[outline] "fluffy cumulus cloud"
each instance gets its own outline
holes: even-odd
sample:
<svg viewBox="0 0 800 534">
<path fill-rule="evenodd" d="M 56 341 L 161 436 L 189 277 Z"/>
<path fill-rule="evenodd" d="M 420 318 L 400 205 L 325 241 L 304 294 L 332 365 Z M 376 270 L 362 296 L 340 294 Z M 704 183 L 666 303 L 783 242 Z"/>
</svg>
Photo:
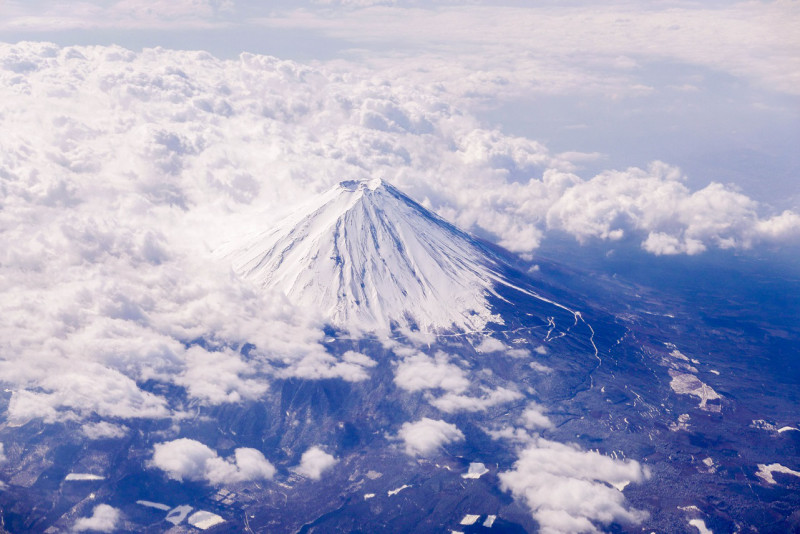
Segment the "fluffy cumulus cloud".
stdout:
<svg viewBox="0 0 800 534">
<path fill-rule="evenodd" d="M 638 524 L 647 517 L 647 513 L 631 508 L 627 503 L 621 489 L 630 483 L 642 482 L 649 477 L 649 472 L 637 462 L 616 460 L 593 451 L 585 451 L 574 445 L 558 443 L 535 437 L 528 440 L 527 444 L 521 451 L 513 469 L 499 474 L 501 487 L 529 506 L 542 531 L 549 534 L 566 533 L 589 533 L 598 532 L 597 524 L 606 525 L 613 523 Z"/>
<path fill-rule="evenodd" d="M 513 401 L 523 397 L 519 392 L 503 387 L 492 388 L 479 384 L 479 377 L 471 377 L 471 373 L 455 364 L 450 362 L 450 356 L 440 350 L 432 357 L 423 353 L 411 350 L 396 366 L 394 381 L 399 387 L 409 392 L 424 391 L 426 400 L 435 407 L 445 413 L 485 411 L 491 407 Z M 492 340 L 499 344 L 501 349 L 506 347 L 500 341 Z"/>
<path fill-rule="evenodd" d="M 212 449 L 202 443 L 191 439 L 182 438 L 155 445 L 150 466 L 162 470 L 171 478 L 178 480 L 194 480 L 216 485 L 270 479 L 275 475 L 275 468 L 260 451 L 250 448 L 237 448 L 231 458 L 223 459 Z"/>
<path fill-rule="evenodd" d="M 413 456 L 430 456 L 435 454 L 444 446 L 448 444 L 462 441 L 466 438 L 456 425 L 444 421 L 427 418 L 423 418 L 419 421 L 403 423 L 398 433 L 398 437 L 403 441 L 406 454 Z"/>
<path fill-rule="evenodd" d="M 449 362 L 449 356 L 440 350 L 432 357 L 420 352 L 406 357 L 397 365 L 394 381 L 401 388 L 411 392 L 432 389 L 440 389 L 457 393 L 465 391 L 471 385 L 466 373 L 457 365 Z"/>
<path fill-rule="evenodd" d="M 91 516 L 77 519 L 73 526 L 73 530 L 79 532 L 89 531 L 102 532 L 114 532 L 121 517 L 121 513 L 118 509 L 106 504 L 100 504 L 95 507 Z"/>
<path fill-rule="evenodd" d="M 536 402 L 530 402 L 521 415 L 520 422 L 525 427 L 531 430 L 551 428 L 553 425 L 552 421 L 544 414 L 544 408 Z"/>
<path fill-rule="evenodd" d="M 582 241 L 591 238 L 614 240 L 622 238 L 628 230 L 647 235 L 641 246 L 653 254 L 697 254 L 712 246 L 719 248 L 749 248 L 755 243 L 800 235 L 800 227 L 794 213 L 788 212 L 768 217 L 759 217 L 757 202 L 744 195 L 718 183 L 713 183 L 698 191 L 691 191 L 683 182 L 683 177 L 678 169 L 656 161 L 647 168 L 605 172 L 590 180 L 577 182 L 566 190 L 547 212 L 547 226 L 567 231 Z"/>
<path fill-rule="evenodd" d="M 282 359 L 286 367 L 275 374 L 280 377 L 296 377 L 310 379 L 339 378 L 351 382 L 359 382 L 369 378 L 369 369 L 376 366 L 377 362 L 365 355 L 354 351 L 346 351 L 341 358 L 337 358 L 330 354 L 319 351 L 313 351 L 300 358 L 290 357 Z"/>
<path fill-rule="evenodd" d="M 319 480 L 325 472 L 331 470 L 338 460 L 332 455 L 327 453 L 318 446 L 313 446 L 302 454 L 300 464 L 294 470 L 299 474 L 315 480 Z"/>
<path fill-rule="evenodd" d="M 295 308 L 282 295 L 268 294 L 237 279 L 210 251 L 246 231 L 263 229 L 294 204 L 342 179 L 383 177 L 450 220 L 520 253 L 531 253 L 553 228 L 581 240 L 637 236 L 643 248 L 656 254 L 692 254 L 712 247 L 741 248 L 799 237 L 800 215 L 791 211 L 773 215 L 749 197 L 717 183 L 700 190 L 689 189 L 678 170 L 663 164 L 584 177 L 575 174 L 580 154 L 553 154 L 541 143 L 484 127 L 476 117 L 453 104 L 452 97 L 392 72 L 313 67 L 249 53 L 225 62 L 205 53 L 147 49 L 139 53 L 116 47 L 69 47 L 27 42 L 0 46 L 0 98 L 4 102 L 0 152 L 0 379 L 12 392 L 7 418 L 13 422 L 172 417 L 181 409 L 143 385 L 165 383 L 182 387 L 191 401 L 213 404 L 258 400 L 269 390 L 269 380 L 292 377 L 365 381 L 376 362 L 355 352 L 337 356 L 325 350 L 319 312 Z M 397 384 L 409 390 L 437 387 L 454 395 L 465 395 L 463 378 L 452 364 L 435 358 L 399 366 Z M 484 397 L 483 405 L 508 394 L 497 391 Z M 424 363 L 432 374 L 423 377 L 415 367 Z M 100 426 L 86 435 L 102 435 Z"/>
</svg>

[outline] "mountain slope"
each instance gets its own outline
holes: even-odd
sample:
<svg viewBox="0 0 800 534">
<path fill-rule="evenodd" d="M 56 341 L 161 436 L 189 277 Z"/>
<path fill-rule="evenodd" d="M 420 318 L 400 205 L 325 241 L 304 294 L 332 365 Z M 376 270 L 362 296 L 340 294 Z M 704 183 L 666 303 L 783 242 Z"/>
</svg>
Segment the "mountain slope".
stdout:
<svg viewBox="0 0 800 534">
<path fill-rule="evenodd" d="M 232 245 L 224 252 L 240 275 L 264 287 L 282 290 L 294 303 L 319 309 L 336 325 L 362 331 L 385 330 L 395 325 L 429 331 L 481 329 L 488 322 L 503 322 L 491 310 L 487 300 L 496 283 L 506 283 L 500 273 L 500 261 L 473 238 L 424 208 L 384 181 L 377 179 L 368 181 L 344 181 L 316 198 L 269 230 L 243 245 Z"/>
</svg>

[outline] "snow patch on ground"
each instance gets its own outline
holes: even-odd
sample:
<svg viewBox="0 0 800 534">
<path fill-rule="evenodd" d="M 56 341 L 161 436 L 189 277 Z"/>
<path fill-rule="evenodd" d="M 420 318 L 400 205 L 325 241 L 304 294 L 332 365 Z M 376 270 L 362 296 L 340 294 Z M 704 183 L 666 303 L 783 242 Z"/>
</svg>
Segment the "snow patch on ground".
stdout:
<svg viewBox="0 0 800 534">
<path fill-rule="evenodd" d="M 199 510 L 187 518 L 187 523 L 201 530 L 206 530 L 225 521 L 221 516 L 204 510 Z"/>
<path fill-rule="evenodd" d="M 466 479 L 479 479 L 483 475 L 489 472 L 489 471 L 483 463 L 478 462 L 470 463 L 467 473 L 460 475 Z"/>
<path fill-rule="evenodd" d="M 393 490 L 391 490 L 387 491 L 387 495 L 390 497 L 398 494 L 402 491 L 404 490 L 413 487 L 410 485 L 402 485 L 402 486 Z"/>
<path fill-rule="evenodd" d="M 669 374 L 672 378 L 670 385 L 671 389 L 677 394 L 694 396 L 700 399 L 699 408 L 705 411 L 716 412 L 721 412 L 721 404 L 708 404 L 709 401 L 721 399 L 720 395 L 715 392 L 711 387 L 701 381 L 693 374 L 678 372 L 670 368 Z"/>
<path fill-rule="evenodd" d="M 144 500 L 137 500 L 136 503 L 142 506 L 153 508 L 164 511 L 168 511 L 171 510 L 171 507 L 167 505 L 155 502 Z"/>
<path fill-rule="evenodd" d="M 797 427 L 791 426 L 786 425 L 779 428 L 778 424 L 774 423 L 761 419 L 757 419 L 751 421 L 750 427 L 753 428 L 775 433 L 780 434 L 790 431 L 800 431 Z"/>
<path fill-rule="evenodd" d="M 706 527 L 704 520 L 698 519 L 693 519 L 688 522 L 690 526 L 695 527 L 699 532 L 699 534 L 713 534 L 713 531 L 712 531 Z"/>
<path fill-rule="evenodd" d="M 718 470 L 718 466 L 715 462 L 712 457 L 708 457 L 702 460 L 703 465 L 706 467 L 706 472 L 710 473 L 714 473 Z"/>
<path fill-rule="evenodd" d="M 192 510 L 192 506 L 186 505 L 179 505 L 171 510 L 166 516 L 166 520 L 174 525 L 177 525 L 183 522 Z"/>
<path fill-rule="evenodd" d="M 689 426 L 690 414 L 679 414 L 677 421 L 670 423 L 669 430 L 675 432 L 680 431 L 689 431 Z"/>
<path fill-rule="evenodd" d="M 474 525 L 480 517 L 480 515 L 467 514 L 461 519 L 460 524 L 460 525 L 467 526 Z"/>
<path fill-rule="evenodd" d="M 789 468 L 778 463 L 773 463 L 771 464 L 758 464 L 758 470 L 755 474 L 764 481 L 769 484 L 775 484 L 777 483 L 773 476 L 774 473 L 781 473 L 798 477 L 800 477 L 800 471 L 796 471 Z"/>
</svg>

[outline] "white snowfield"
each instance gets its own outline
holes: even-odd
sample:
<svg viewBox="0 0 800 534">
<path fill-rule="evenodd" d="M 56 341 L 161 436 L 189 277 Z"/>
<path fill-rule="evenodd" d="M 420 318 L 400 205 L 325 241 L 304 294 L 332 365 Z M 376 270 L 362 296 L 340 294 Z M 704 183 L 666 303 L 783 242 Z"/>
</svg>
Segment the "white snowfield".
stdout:
<svg viewBox="0 0 800 534">
<path fill-rule="evenodd" d="M 685 395 L 691 395 L 700 398 L 699 408 L 705 411 L 716 412 L 721 412 L 721 405 L 717 404 L 708 404 L 709 401 L 721 399 L 721 396 L 709 386 L 701 381 L 693 374 L 683 373 L 670 369 L 668 372 L 672 379 L 670 383 L 670 387 L 675 393 Z"/>
<path fill-rule="evenodd" d="M 757 464 L 758 470 L 755 474 L 765 482 L 771 484 L 775 484 L 777 483 L 773 475 L 775 473 L 780 473 L 800 477 L 800 472 L 791 469 L 778 463 L 773 463 L 771 464 Z"/>
<path fill-rule="evenodd" d="M 489 471 L 483 463 L 478 462 L 470 463 L 467 473 L 460 475 L 466 479 L 478 479 Z"/>
<path fill-rule="evenodd" d="M 231 260 L 236 273 L 264 287 L 282 291 L 294 303 L 319 310 L 335 324 L 356 331 L 386 331 L 393 326 L 408 327 L 415 325 L 421 330 L 435 332 L 453 328 L 470 331 L 483 328 L 489 321 L 502 321 L 490 309 L 487 297 L 494 292 L 495 284 L 504 282 L 499 272 L 500 263 L 473 238 L 424 208 L 381 179 L 364 181 L 344 181 L 312 200 L 272 228 L 243 244 L 230 243 L 218 252 Z"/>
</svg>

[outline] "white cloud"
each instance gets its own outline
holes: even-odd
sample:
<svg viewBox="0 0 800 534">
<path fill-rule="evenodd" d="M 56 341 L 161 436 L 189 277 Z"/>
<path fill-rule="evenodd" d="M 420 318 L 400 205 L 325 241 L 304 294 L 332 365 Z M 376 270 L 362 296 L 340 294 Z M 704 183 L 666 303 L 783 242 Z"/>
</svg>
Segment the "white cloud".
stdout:
<svg viewBox="0 0 800 534">
<path fill-rule="evenodd" d="M 440 350 L 432 357 L 420 352 L 412 351 L 397 364 L 394 380 L 399 387 L 409 392 L 426 391 L 425 399 L 433 406 L 445 413 L 484 411 L 491 407 L 522 398 L 521 394 L 508 388 L 500 387 L 494 389 L 484 386 L 473 386 L 482 395 L 478 396 L 469 395 L 468 390 L 474 385 L 466 370 L 449 361 L 450 356 Z M 499 350 L 508 348 L 500 342 L 487 337 L 483 344 L 489 343 L 489 350 Z M 437 396 L 430 390 L 440 390 L 441 394 Z M 403 352 L 396 347 L 395 352 Z M 493 342 L 500 345 L 499 349 Z"/>
<path fill-rule="evenodd" d="M 553 425 L 552 421 L 543 413 L 543 407 L 534 402 L 530 402 L 520 417 L 520 421 L 527 429 L 534 430 L 541 428 L 551 428 Z"/>
<path fill-rule="evenodd" d="M 207 461 L 205 477 L 211 484 L 226 484 L 259 480 L 270 480 L 274 476 L 275 468 L 264 456 L 260 451 L 252 448 L 236 448 L 233 460 L 229 459 L 213 458 Z"/>
<path fill-rule="evenodd" d="M 706 251 L 706 246 L 700 241 L 695 239 L 687 238 L 682 239 L 679 237 L 659 232 L 651 232 L 642 244 L 643 249 L 656 255 L 667 255 L 684 254 L 693 255 Z"/>
<path fill-rule="evenodd" d="M 571 5 L 567 6 L 551 5 L 506 6 L 488 5 L 423 7 L 417 4 L 398 8 L 375 7 L 352 11 L 316 13 L 301 9 L 258 21 L 272 27 L 313 29 L 334 37 L 357 42 L 361 48 L 394 42 L 392 67 L 407 77 L 419 76 L 409 61 L 397 67 L 397 56 L 404 53 L 435 68 L 435 80 L 450 88 L 459 87 L 461 94 L 485 94 L 509 91 L 550 92 L 555 93 L 604 91 L 613 95 L 634 94 L 642 84 L 636 73 L 645 65 L 666 61 L 703 66 L 753 80 L 762 85 L 797 95 L 796 78 L 799 41 L 795 31 L 800 13 L 791 2 L 752 3 L 742 2 L 731 4 L 646 6 L 630 3 Z"/>
<path fill-rule="evenodd" d="M 29 30 L 37 32 L 79 29 L 83 30 L 116 28 L 121 29 L 189 29 L 210 28 L 222 25 L 224 21 L 223 15 L 230 9 L 232 2 L 228 0 L 130 0 L 112 2 L 84 1 L 67 4 L 56 3 L 43 6 L 27 6 L 23 3 L 5 2 L 0 6 L 0 17 L 3 21 L 0 27 L 12 31 Z"/>
<path fill-rule="evenodd" d="M 552 373 L 553 369 L 545 365 L 535 361 L 529 362 L 529 366 L 534 370 L 541 373 Z"/>
<path fill-rule="evenodd" d="M 495 406 L 520 399 L 524 396 L 518 392 L 504 387 L 493 389 L 482 387 L 483 396 L 478 397 L 450 392 L 446 393 L 439 397 L 435 398 L 429 398 L 429 402 L 434 406 L 443 412 L 447 413 L 464 412 L 474 412 L 485 411 L 490 408 Z"/>
<path fill-rule="evenodd" d="M 257 399 L 267 391 L 268 387 L 265 379 L 258 380 L 250 377 L 255 371 L 254 366 L 244 361 L 242 357 L 229 349 L 224 349 L 220 351 L 210 352 L 198 346 L 193 346 L 187 350 L 184 357 L 187 364 L 185 370 L 176 381 L 177 384 L 185 386 L 191 396 L 216 404 L 228 402 L 238 402 L 244 399 Z"/>
<path fill-rule="evenodd" d="M 352 7 L 365 7 L 379 5 L 392 5 L 397 4 L 398 0 L 314 0 L 314 3 L 327 6 L 338 6 L 336 5 Z"/>
<path fill-rule="evenodd" d="M 800 214 L 787 210 L 780 214 L 767 219 L 761 219 L 755 225 L 754 231 L 757 237 L 769 241 L 781 241 L 787 239 L 796 239 L 798 236 L 798 228 L 800 228 Z"/>
<path fill-rule="evenodd" d="M 185 479 L 205 482 L 216 485 L 258 480 L 269 480 L 274 476 L 275 468 L 258 450 L 250 448 L 236 448 L 233 458 L 225 459 L 219 457 L 216 451 L 195 440 L 183 438 L 155 445 L 150 465 L 163 471 L 171 478 L 181 481 Z"/>
<path fill-rule="evenodd" d="M 355 353 L 335 357 L 324 348 L 319 310 L 298 309 L 281 296 L 247 286 L 211 258 L 208 251 L 238 233 L 266 228 L 280 212 L 340 179 L 382 176 L 455 223 L 495 239 L 516 252 L 531 252 L 550 230 L 564 231 L 582 240 L 641 236 L 642 247 L 654 253 L 693 253 L 705 248 L 746 248 L 762 242 L 781 243 L 800 237 L 800 216 L 792 210 L 773 216 L 753 200 L 719 183 L 694 191 L 682 181 L 680 171 L 664 164 L 602 173 L 587 180 L 574 174 L 573 155 L 553 155 L 541 143 L 482 127 L 478 118 L 454 105 L 453 97 L 410 79 L 399 82 L 392 72 L 339 71 L 247 54 L 234 61 L 221 61 L 205 53 L 151 49 L 136 53 L 117 47 L 61 47 L 45 43 L 0 44 L 0 98 L 5 104 L 0 145 L 1 202 L 0 221 L 0 378 L 13 392 L 7 416 L 17 424 L 36 417 L 50 423 L 88 418 L 172 417 L 180 408 L 142 386 L 150 381 L 183 386 L 191 399 L 210 405 L 261 398 L 273 378 L 364 380 L 375 363 Z M 415 391 L 438 388 L 457 394 L 444 401 L 463 402 L 468 379 L 452 362 L 420 357 L 397 366 L 397 385 Z M 255 346 L 246 357 L 239 351 L 247 342 Z M 419 372 L 422 362 L 431 375 Z"/>
<path fill-rule="evenodd" d="M 319 480 L 323 473 L 331 469 L 338 461 L 333 455 L 327 453 L 318 446 L 313 446 L 302 454 L 300 465 L 294 469 L 297 473 L 315 480 Z"/>
<path fill-rule="evenodd" d="M 8 1 L 0 5 L 0 29 L 8 31 L 53 31 L 73 29 L 211 29 L 241 33 L 264 28 L 300 29 L 318 36 L 341 40 L 345 49 L 371 50 L 360 64 L 343 64 L 342 70 L 357 71 L 363 68 L 363 62 L 389 70 L 391 79 L 436 86 L 462 98 L 529 95 L 602 93 L 612 98 L 638 95 L 648 90 L 647 67 L 666 63 L 698 66 L 754 81 L 759 85 L 796 95 L 800 42 L 795 32 L 800 14 L 792 2 L 748 2 L 643 6 L 633 3 L 569 5 L 543 4 L 500 6 L 488 1 L 459 6 L 449 2 L 422 3 L 373 0 L 323 0 L 310 5 L 237 6 L 231 1 L 196 0 L 103 2 L 88 1 L 42 5 Z M 668 76 L 662 84 L 666 91 L 677 82 Z"/>
<path fill-rule="evenodd" d="M 506 356 L 517 358 L 524 358 L 530 356 L 530 350 L 519 348 L 511 348 L 498 339 L 487 336 L 482 339 L 482 341 L 474 347 L 477 353 L 486 354 L 497 353 L 501 352 Z"/>
<path fill-rule="evenodd" d="M 465 391 L 469 387 L 470 383 L 464 370 L 449 361 L 448 355 L 440 351 L 433 358 L 422 353 L 416 353 L 403 359 L 397 366 L 394 381 L 400 387 L 410 392 L 432 389 L 442 389 L 446 391 L 457 392 Z"/>
<path fill-rule="evenodd" d="M 105 439 L 114 439 L 123 437 L 127 434 L 129 430 L 125 425 L 114 424 L 104 421 L 95 423 L 87 423 L 81 426 L 81 432 L 87 437 L 92 440 Z"/>
<path fill-rule="evenodd" d="M 702 189 L 694 192 L 684 185 L 679 169 L 655 161 L 647 170 L 633 168 L 625 171 L 605 172 L 589 180 L 575 182 L 547 210 L 547 227 L 568 231 L 582 242 L 592 238 L 617 240 L 629 232 L 649 234 L 642 244 L 645 250 L 657 254 L 696 254 L 712 246 L 719 248 L 750 248 L 756 243 L 776 237 L 785 239 L 800 237 L 800 218 L 791 211 L 772 218 L 761 218 L 758 214 L 758 202 L 719 183 L 713 183 Z"/>
<path fill-rule="evenodd" d="M 445 445 L 456 442 L 463 441 L 465 438 L 462 432 L 453 424 L 440 420 L 435 420 L 423 417 L 420 421 L 403 423 L 397 435 L 404 443 L 406 455 L 415 456 L 430 456 L 435 454 Z"/>
<path fill-rule="evenodd" d="M 184 479 L 193 480 L 199 480 L 205 478 L 207 461 L 218 457 L 216 452 L 198 441 L 185 438 L 155 445 L 151 465 L 166 472 L 169 477 L 180 481 Z"/>
<path fill-rule="evenodd" d="M 82 417 L 94 414 L 104 417 L 143 418 L 162 418 L 169 415 L 165 401 L 156 395 L 140 390 L 134 381 L 118 372 L 95 364 L 76 365 L 72 370 L 60 369 L 62 362 L 58 362 L 49 370 L 41 369 L 42 376 L 35 382 L 39 389 L 35 391 L 17 390 L 12 393 L 8 408 L 8 418 L 17 424 L 21 424 L 29 420 L 39 418 L 48 423 L 76 420 Z M 39 364 L 46 364 L 48 359 L 42 358 Z"/>
<path fill-rule="evenodd" d="M 502 342 L 494 338 L 486 336 L 481 342 L 481 343 L 475 346 L 475 350 L 480 353 L 490 353 L 504 351 L 509 348 Z"/>
<path fill-rule="evenodd" d="M 529 506 L 542 531 L 549 534 L 573 532 L 598 532 L 595 523 L 607 525 L 613 522 L 628 524 L 638 524 L 647 517 L 646 513 L 629 507 L 622 492 L 614 486 L 622 487 L 629 482 L 640 482 L 649 477 L 648 471 L 635 461 L 619 461 L 592 451 L 584 451 L 573 445 L 558 443 L 534 437 L 528 446 L 522 449 L 513 470 L 500 473 L 501 487 Z"/>
<path fill-rule="evenodd" d="M 0 463 L 4 463 L 7 459 L 4 448 L 4 444 L 2 443 L 0 443 Z"/>
<path fill-rule="evenodd" d="M 288 358 L 277 358 L 285 367 L 276 372 L 277 376 L 284 377 L 295 377 L 315 380 L 320 379 L 340 378 L 347 381 L 356 382 L 367 380 L 369 376 L 368 369 L 375 366 L 377 362 L 362 354 L 352 351 L 347 351 L 340 360 L 330 354 L 320 351 L 312 351 L 299 358 L 292 357 Z"/>
<path fill-rule="evenodd" d="M 73 530 L 78 532 L 87 531 L 112 532 L 116 529 L 117 525 L 121 518 L 121 514 L 119 510 L 107 504 L 100 504 L 94 508 L 92 516 L 77 519 L 73 526 Z"/>
</svg>

